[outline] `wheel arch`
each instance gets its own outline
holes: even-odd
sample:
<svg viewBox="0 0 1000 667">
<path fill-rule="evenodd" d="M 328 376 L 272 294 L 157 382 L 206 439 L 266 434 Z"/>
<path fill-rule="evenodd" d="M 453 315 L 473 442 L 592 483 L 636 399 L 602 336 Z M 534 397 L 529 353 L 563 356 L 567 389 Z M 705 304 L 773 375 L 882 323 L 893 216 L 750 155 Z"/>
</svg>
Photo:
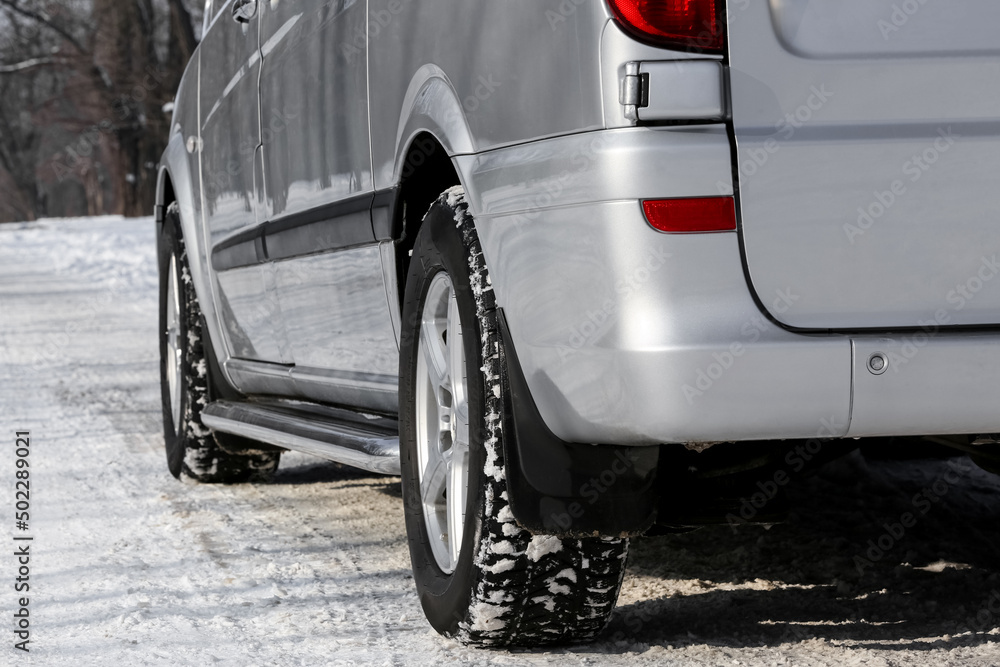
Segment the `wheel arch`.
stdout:
<svg viewBox="0 0 1000 667">
<path fill-rule="evenodd" d="M 158 227 L 163 224 L 166 208 L 171 203 L 175 201 L 176 197 L 172 180 L 168 167 L 164 165 L 159 170 L 156 190 L 154 212 L 156 223 Z"/>
<path fill-rule="evenodd" d="M 167 207 L 176 202 L 179 209 L 181 232 L 191 261 L 189 265 L 196 294 L 201 306 L 214 354 L 221 363 L 223 376 L 228 383 L 233 384 L 223 362 L 230 357 L 225 345 L 222 326 L 217 314 L 211 280 L 207 242 L 201 225 L 200 185 L 197 180 L 198 174 L 191 169 L 198 164 L 188 152 L 183 134 L 178 131 L 173 133 L 161 160 L 158 176 L 155 204 L 157 231 L 161 230 Z"/>
<path fill-rule="evenodd" d="M 403 164 L 402 159 L 415 136 L 423 132 L 431 133 L 445 149 L 449 155 L 475 153 L 475 142 L 460 97 L 446 74 L 439 66 L 428 64 L 419 68 L 411 79 L 401 105 L 401 112 L 396 131 L 396 160 L 394 164 L 393 182 L 398 182 Z"/>
<path fill-rule="evenodd" d="M 409 265 L 410 254 L 426 213 L 435 200 L 447 189 L 463 183 L 457 167 L 443 142 L 432 131 L 424 130 L 415 133 L 410 139 L 400 161 L 392 223 L 392 235 L 396 248 L 398 294 L 401 301 L 404 294 Z"/>
<path fill-rule="evenodd" d="M 180 210 L 182 230 L 188 243 L 196 242 L 200 246 L 200 236 L 196 234 L 196 221 L 200 212 L 197 199 L 196 188 L 190 166 L 188 153 L 181 133 L 175 133 L 171 138 L 161 160 L 156 188 L 155 211 L 158 224 L 162 223 L 166 207 L 176 202 Z"/>
</svg>

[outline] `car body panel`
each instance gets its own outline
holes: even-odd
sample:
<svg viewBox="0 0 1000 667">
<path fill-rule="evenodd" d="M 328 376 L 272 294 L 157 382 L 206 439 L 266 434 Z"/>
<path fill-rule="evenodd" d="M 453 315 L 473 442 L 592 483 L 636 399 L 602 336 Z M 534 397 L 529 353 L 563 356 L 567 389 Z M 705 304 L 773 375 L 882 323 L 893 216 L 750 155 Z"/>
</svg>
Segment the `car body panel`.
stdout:
<svg viewBox="0 0 1000 667">
<path fill-rule="evenodd" d="M 720 124 L 670 128 L 627 128 L 553 138 L 522 146 L 457 157 L 455 161 L 465 175 L 466 189 L 472 209 L 482 215 L 540 212 L 544 209 L 593 202 L 655 198 L 732 195 L 731 149 L 725 127 Z M 530 226 L 523 229 L 530 234 Z"/>
<path fill-rule="evenodd" d="M 429 11 L 427 4 L 412 0 L 369 0 L 369 24 L 367 46 L 373 97 L 379 101 L 371 106 L 373 168 L 376 189 L 391 187 L 398 177 L 398 160 L 417 128 L 429 130 L 439 138 L 450 154 L 464 154 L 545 137 L 604 127 L 601 81 L 594 73 L 599 72 L 599 40 L 609 14 L 601 2 L 568 3 L 561 0 L 511 0 L 501 3 L 440 0 Z M 470 26 L 489 26 L 489 29 L 469 31 Z M 572 70 L 563 69 L 563 63 L 572 63 Z M 472 38 L 476 47 L 465 48 Z"/>
<path fill-rule="evenodd" d="M 550 209 L 532 222 L 519 213 L 486 218 L 480 223 L 484 252 L 494 268 L 494 289 L 506 315 L 524 375 L 543 420 L 558 437 L 569 442 L 612 442 L 622 444 L 747 440 L 780 437 L 814 437 L 825 423 L 837 425 L 836 436 L 846 435 L 850 414 L 851 348 L 847 337 L 812 338 L 784 331 L 763 317 L 747 291 L 745 277 L 738 262 L 739 246 L 735 233 L 704 235 L 665 235 L 644 224 L 641 209 L 636 202 L 610 202 Z"/>
<path fill-rule="evenodd" d="M 238 24 L 224 17 L 215 21 L 200 46 L 200 100 L 201 159 L 205 222 L 213 245 L 239 231 L 257 224 L 257 213 L 254 174 L 254 155 L 259 142 L 260 126 L 257 91 L 260 63 L 258 27 L 256 23 Z"/>
<path fill-rule="evenodd" d="M 996 33 L 996 3 L 991 0 L 962 0 L 943 3 L 915 0 L 908 2 L 877 0 L 768 0 L 775 31 L 785 48 L 799 56 L 818 59 L 836 58 L 921 57 L 928 55 L 973 55 L 1000 51 Z M 731 25 L 738 23 L 742 9 L 749 8 L 750 3 L 742 0 L 730 8 L 735 17 Z"/>
<path fill-rule="evenodd" d="M 219 286 L 219 311 L 225 324 L 226 336 L 233 358 L 278 362 L 292 359 L 282 324 L 282 312 L 276 296 L 278 290 L 265 287 L 273 278 L 273 268 L 266 265 L 256 265 L 221 271 L 216 274 Z"/>
<path fill-rule="evenodd" d="M 977 434 L 994 432 L 997 426 L 996 407 L 1000 402 L 996 379 L 1000 374 L 1000 335 L 993 333 L 949 332 L 944 325 L 928 325 L 922 330 L 888 336 L 853 336 L 854 364 L 853 406 L 850 436 L 924 435 L 931 433 L 954 434 L 964 433 Z M 879 375 L 868 370 L 868 361 L 876 352 L 888 360 L 888 367 Z"/>
<path fill-rule="evenodd" d="M 769 315 L 791 327 L 807 329 L 852 329 L 913 327 L 941 307 L 952 308 L 951 325 L 994 325 L 1000 323 L 1000 281 L 995 281 L 1000 201 L 1000 46 L 994 32 L 1000 21 L 1000 4 L 978 0 L 960 0 L 946 4 L 912 3 L 914 13 L 898 15 L 900 4 L 887 0 L 798 2 L 777 0 L 734 9 L 729 34 L 733 120 L 738 149 L 741 226 L 747 265 L 754 289 L 763 294 L 791 288 L 798 294 L 794 309 Z M 986 279 L 979 273 L 984 261 L 991 266 Z"/>
<path fill-rule="evenodd" d="M 204 225 L 208 236 L 207 247 L 212 250 L 255 227 L 260 222 L 259 162 L 260 126 L 258 85 L 261 67 L 259 21 L 242 24 L 233 21 L 227 4 L 212 23 L 200 46 L 201 149 L 201 178 L 204 196 Z M 288 363 L 281 317 L 275 317 L 276 294 L 268 288 L 265 271 L 238 268 L 214 273 L 215 300 L 220 318 L 220 344 L 227 352 L 220 359 L 236 356 L 278 363 Z"/>
<path fill-rule="evenodd" d="M 389 317 L 385 286 L 381 269 L 381 252 L 376 244 L 316 255 L 292 261 L 274 263 L 283 315 L 289 325 L 289 340 L 296 367 L 382 374 L 395 378 L 398 372 L 398 351 L 395 334 Z"/>
<path fill-rule="evenodd" d="M 366 22 L 365 1 L 343 0 L 335 2 L 308 2 L 304 0 L 286 0 L 278 3 L 261 2 L 260 25 L 263 64 L 260 79 L 260 98 L 266 196 L 261 218 L 268 221 L 303 212 L 373 190 L 368 125 L 367 58 L 342 48 L 358 32 L 364 33 Z"/>
<path fill-rule="evenodd" d="M 347 0 L 339 2 L 292 2 L 264 3 L 260 16 L 263 65 L 260 78 L 263 166 L 265 194 L 261 217 L 267 226 L 264 236 L 290 356 L 297 371 L 320 370 L 317 392 L 310 383 L 297 382 L 296 390 L 306 398 L 328 400 L 324 384 L 338 384 L 341 378 L 360 371 L 395 376 L 398 350 L 387 304 L 381 255 L 374 236 L 370 214 L 373 187 L 369 133 L 367 60 L 363 50 L 349 48 L 350 41 L 367 30 L 366 2 Z"/>
</svg>

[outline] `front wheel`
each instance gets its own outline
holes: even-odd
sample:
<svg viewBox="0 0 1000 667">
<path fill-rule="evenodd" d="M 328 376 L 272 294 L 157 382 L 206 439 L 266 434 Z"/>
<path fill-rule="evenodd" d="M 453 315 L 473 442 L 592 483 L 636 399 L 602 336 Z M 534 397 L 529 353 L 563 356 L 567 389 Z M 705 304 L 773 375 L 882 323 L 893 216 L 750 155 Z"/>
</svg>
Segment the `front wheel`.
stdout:
<svg viewBox="0 0 1000 667">
<path fill-rule="evenodd" d="M 490 279 L 472 218 L 460 187 L 445 192 L 431 207 L 418 234 L 413 251 L 404 299 L 400 375 L 400 434 L 403 492 L 409 546 L 416 585 L 425 614 L 436 631 L 471 645 L 494 646 L 564 643 L 591 640 L 603 630 L 615 605 L 624 572 L 629 541 L 617 538 L 575 539 L 533 534 L 517 525 L 508 502 L 504 455 L 505 422 L 508 418 L 505 401 L 508 391 L 504 354 Z"/>
<path fill-rule="evenodd" d="M 177 478 L 209 483 L 233 483 L 266 479 L 278 468 L 280 453 L 260 444 L 251 449 L 243 444 L 243 439 L 223 434 L 214 435 L 201 421 L 201 410 L 221 392 L 223 380 L 214 361 L 189 267 L 188 256 L 181 232 L 178 206 L 174 203 L 167 209 L 159 240 L 161 391 L 167 461 L 170 472 Z M 230 452 L 229 442 L 242 445 L 240 453 Z"/>
</svg>

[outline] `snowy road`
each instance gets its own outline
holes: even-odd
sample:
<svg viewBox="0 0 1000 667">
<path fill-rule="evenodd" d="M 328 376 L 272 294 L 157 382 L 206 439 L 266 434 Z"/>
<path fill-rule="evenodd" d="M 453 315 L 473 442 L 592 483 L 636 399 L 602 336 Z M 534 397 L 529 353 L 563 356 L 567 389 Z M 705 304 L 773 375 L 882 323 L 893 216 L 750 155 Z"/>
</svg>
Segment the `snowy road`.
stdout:
<svg viewBox="0 0 1000 667">
<path fill-rule="evenodd" d="M 227 487 L 182 485 L 168 475 L 162 450 L 156 342 L 156 276 L 152 221 L 99 219 L 0 226 L 0 403 L 2 554 L 14 550 L 14 431 L 31 431 L 31 654 L 13 650 L 15 558 L 0 557 L 1 665 L 470 665 L 1000 665 L 1000 480 L 973 468 L 964 457 L 949 461 L 871 462 L 857 454 L 792 482 L 798 509 L 789 522 L 769 530 L 720 528 L 636 543 L 618 610 L 606 637 L 594 646 L 534 652 L 489 652 L 466 649 L 435 635 L 425 623 L 410 579 L 398 479 L 373 477 L 293 453 L 287 455 L 273 484 Z M 896 525 L 907 512 L 917 518 L 900 533 Z"/>
</svg>

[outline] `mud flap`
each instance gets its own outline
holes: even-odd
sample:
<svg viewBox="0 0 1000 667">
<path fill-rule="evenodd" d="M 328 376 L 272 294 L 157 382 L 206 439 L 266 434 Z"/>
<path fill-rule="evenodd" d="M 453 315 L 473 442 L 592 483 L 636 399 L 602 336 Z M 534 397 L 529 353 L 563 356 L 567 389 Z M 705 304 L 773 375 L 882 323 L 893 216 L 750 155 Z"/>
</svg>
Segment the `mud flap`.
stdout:
<svg viewBox="0 0 1000 667">
<path fill-rule="evenodd" d="M 518 523 L 533 533 L 580 537 L 598 536 L 621 537 L 642 534 L 652 526 L 656 518 L 658 502 L 656 481 L 660 448 L 655 446 L 625 446 L 567 443 L 556 437 L 544 423 L 531 396 L 514 348 L 503 310 L 497 309 L 502 339 L 503 368 L 507 374 L 510 391 L 506 398 L 508 423 L 504 430 L 515 437 L 505 439 L 505 456 L 510 507 Z"/>
</svg>

